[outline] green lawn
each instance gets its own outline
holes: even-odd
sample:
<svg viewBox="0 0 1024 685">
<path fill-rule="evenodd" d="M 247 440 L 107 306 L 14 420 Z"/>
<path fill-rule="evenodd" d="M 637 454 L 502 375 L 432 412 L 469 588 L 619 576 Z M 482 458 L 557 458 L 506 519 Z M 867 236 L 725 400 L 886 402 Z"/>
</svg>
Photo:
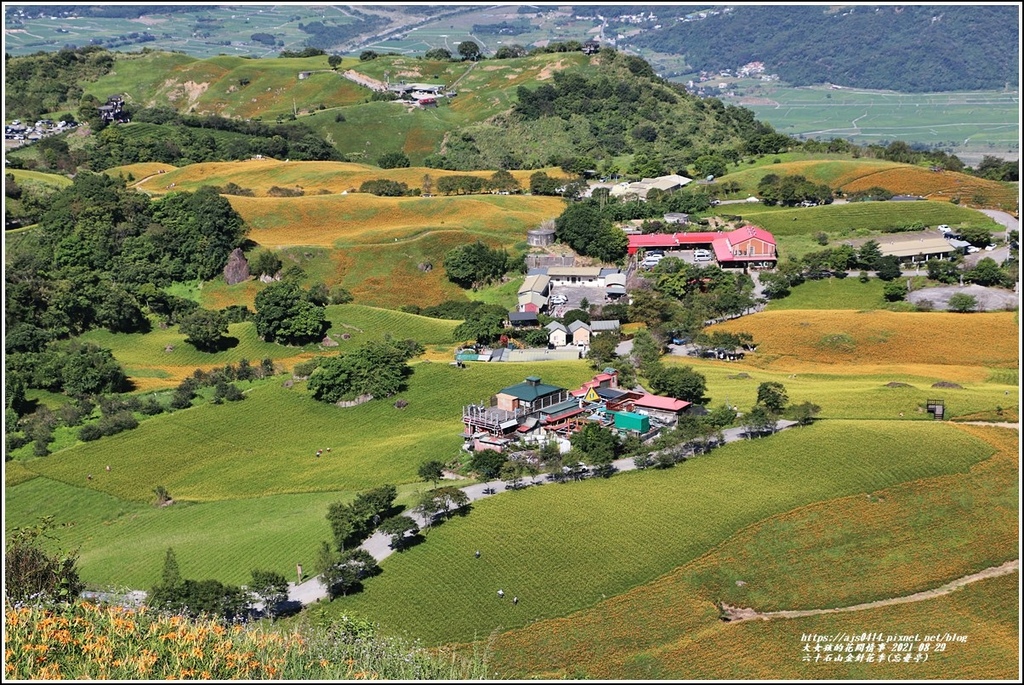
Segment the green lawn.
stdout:
<svg viewBox="0 0 1024 685">
<path fill-rule="evenodd" d="M 976 210 L 959 207 L 948 202 L 917 201 L 913 202 L 855 202 L 807 208 L 766 208 L 762 205 L 728 205 L 724 213 L 735 213 L 745 220 L 762 227 L 779 237 L 815 234 L 822 231 L 832 236 L 844 236 L 866 235 L 860 231 L 891 232 L 895 229 L 916 223 L 932 228 L 941 224 L 969 226 L 985 226 L 996 232 L 1001 228 L 996 222 Z"/>
<path fill-rule="evenodd" d="M 847 277 L 807 281 L 791 289 L 790 294 L 785 298 L 769 301 L 766 309 L 770 311 L 791 309 L 795 310 L 814 309 L 830 310 L 843 309 L 862 310 L 880 308 L 884 305 L 883 283 L 880 279 L 872 278 L 863 284 L 857 277 Z"/>
<path fill-rule="evenodd" d="M 431 644 L 482 639 L 495 630 L 508 630 L 541 618 L 564 616 L 649 581 L 711 549 L 748 524 L 810 502 L 874 490 L 931 475 L 960 472 L 992 454 L 991 447 L 941 423 L 829 422 L 811 428 L 794 430 L 766 439 L 736 443 L 666 471 L 632 472 L 604 480 L 529 489 L 477 503 L 469 516 L 444 523 L 428 534 L 426 543 L 383 561 L 383 575 L 367 582 L 365 592 L 336 600 L 327 607 L 332 614 L 353 613 L 377 619 L 385 630 L 408 634 Z M 498 589 L 521 598 L 517 607 L 495 595 Z"/>
</svg>

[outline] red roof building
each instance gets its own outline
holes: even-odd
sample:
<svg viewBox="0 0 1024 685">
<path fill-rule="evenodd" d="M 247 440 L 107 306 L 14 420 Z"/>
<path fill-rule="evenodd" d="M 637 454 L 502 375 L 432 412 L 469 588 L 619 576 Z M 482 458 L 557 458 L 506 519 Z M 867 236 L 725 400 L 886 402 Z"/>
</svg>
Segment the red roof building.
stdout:
<svg viewBox="0 0 1024 685">
<path fill-rule="evenodd" d="M 668 249 L 691 249 L 697 247 L 708 247 L 714 251 L 716 260 L 723 266 L 743 266 L 751 262 L 775 262 L 777 258 L 776 242 L 773 235 L 764 229 L 751 225 L 747 225 L 729 232 L 690 232 L 663 234 L 628 235 L 628 254 L 633 255 L 641 249 L 663 248 Z"/>
</svg>

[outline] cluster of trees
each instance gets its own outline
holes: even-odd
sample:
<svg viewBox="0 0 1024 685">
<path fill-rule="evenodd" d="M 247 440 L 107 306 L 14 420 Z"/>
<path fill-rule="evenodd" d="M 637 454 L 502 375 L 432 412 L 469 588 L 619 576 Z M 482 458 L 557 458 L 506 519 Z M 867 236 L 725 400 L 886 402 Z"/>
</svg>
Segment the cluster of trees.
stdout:
<svg viewBox="0 0 1024 685">
<path fill-rule="evenodd" d="M 594 168 L 609 176 L 616 169 L 612 158 L 626 154 L 643 155 L 645 164 L 634 172 L 648 176 L 679 172 L 711 151 L 729 150 L 756 153 L 784 150 L 798 143 L 785 136 L 779 136 L 770 126 L 756 121 L 749 110 L 691 96 L 681 87 L 657 78 L 648 64 L 640 58 L 606 50 L 592 73 L 560 71 L 537 89 L 517 88 L 517 102 L 510 113 L 464 128 L 447 137 L 444 154 L 430 155 L 427 164 L 440 168 L 469 170 L 482 168 L 531 169 L 561 164 L 565 158 L 588 156 L 598 163 Z"/>
<path fill-rule="evenodd" d="M 309 36 L 305 41 L 306 45 L 312 48 L 328 49 L 347 42 L 361 35 L 369 35 L 384 29 L 389 23 L 387 18 L 360 11 L 354 7 L 351 13 L 352 21 L 339 22 L 330 20 L 299 23 L 298 28 Z M 323 55 L 323 49 L 318 53 Z"/>
<path fill-rule="evenodd" d="M 269 285 L 257 294 L 254 301 L 255 313 L 252 318 L 259 336 L 265 341 L 297 345 L 316 341 L 322 338 L 328 326 L 326 320 L 324 294 L 321 290 L 304 290 L 292 279 L 285 279 Z"/>
<path fill-rule="evenodd" d="M 816 184 L 807 180 L 803 175 L 791 175 L 779 176 L 775 174 L 766 174 L 758 183 L 758 194 L 764 204 L 771 206 L 777 205 L 788 206 L 793 206 L 805 201 L 820 204 L 832 203 L 833 191 L 827 184 Z"/>
<path fill-rule="evenodd" d="M 153 586 L 147 597 L 147 605 L 155 609 L 195 618 L 204 615 L 230 620 L 247 619 L 253 612 L 254 599 L 258 598 L 264 605 L 264 614 L 273 618 L 278 614 L 279 605 L 287 599 L 288 583 L 284 575 L 274 571 L 255 569 L 251 572 L 252 581 L 248 587 L 222 583 L 214 579 L 196 580 L 182 578 L 173 547 L 167 549 L 160 581 Z"/>
<path fill-rule="evenodd" d="M 463 288 L 470 288 L 485 284 L 500 278 L 510 271 L 524 266 L 523 257 L 515 258 L 510 257 L 506 250 L 488 248 L 480 240 L 454 248 L 445 254 L 444 265 L 447 279 Z"/>
<path fill-rule="evenodd" d="M 367 342 L 352 352 L 321 360 L 309 377 L 308 388 L 314 399 L 330 403 L 352 400 L 360 396 L 369 395 L 378 398 L 395 395 L 405 387 L 405 381 L 412 372 L 406 361 L 423 352 L 423 345 L 413 340 L 397 341 L 386 334 L 384 340 Z"/>
<path fill-rule="evenodd" d="M 1016 52 L 1004 48 L 1018 43 L 1016 12 L 1009 7 L 949 7 L 939 15 L 930 6 L 856 8 L 852 11 L 834 12 L 823 6 L 786 7 L 750 5 L 696 22 L 666 22 L 659 7 L 663 28 L 649 31 L 635 38 L 636 45 L 659 52 L 684 54 L 692 71 L 716 72 L 749 62 L 754 55 L 767 55 L 766 67 L 788 83 L 796 86 L 835 82 L 850 87 L 916 92 L 1000 89 L 1019 82 Z M 987 36 L 983 42 L 972 38 L 980 35 Z"/>
<path fill-rule="evenodd" d="M 194 279 L 209 280 L 221 272 L 231 251 L 242 244 L 245 234 L 244 223 L 226 200 L 207 187 L 192 193 L 172 193 L 156 201 L 126 188 L 122 180 L 85 172 L 77 175 L 72 185 L 54 194 L 36 232 L 11 253 L 5 278 L 7 296 L 5 314 L 7 329 L 5 344 L 7 352 L 41 351 L 49 342 L 102 326 L 113 332 L 143 332 L 150 326 L 144 310 L 160 315 L 178 303 L 159 289 L 171 283 Z"/>
<path fill-rule="evenodd" d="M 395 197 L 401 197 L 409 194 L 409 188 L 406 183 L 387 179 L 372 179 L 363 182 L 360 186 L 359 192 L 374 194 L 378 196 Z"/>
<path fill-rule="evenodd" d="M 48 207 L 50 198 L 59 189 L 53 185 L 31 182 L 23 184 L 19 184 L 12 173 L 6 173 L 4 179 L 4 204 L 5 230 L 13 229 L 36 223 Z"/>
<path fill-rule="evenodd" d="M 364 540 L 384 521 L 394 517 L 397 491 L 394 485 L 384 485 L 358 494 L 352 503 L 337 502 L 329 506 L 327 516 L 334 539 L 334 548 L 326 541 L 322 542 L 315 569 L 332 597 L 339 594 L 345 595 L 359 587 L 362 580 L 379 572 L 375 560 L 364 550 L 358 549 L 358 545 Z"/>
<path fill-rule="evenodd" d="M 568 245 L 580 255 L 595 257 L 606 262 L 614 262 L 620 260 L 625 256 L 628 243 L 625 233 L 614 226 L 612 220 L 604 213 L 595 201 L 570 204 L 555 221 L 556 231 L 555 235 L 556 239 Z"/>
<path fill-rule="evenodd" d="M 32 55 L 17 57 L 7 56 L 5 60 L 5 117 L 33 122 L 46 112 L 70 111 L 77 108 L 84 94 L 83 86 L 110 72 L 114 64 L 114 54 L 97 46 L 90 46 L 74 49 L 63 49 L 56 52 L 38 52 Z M 94 109 L 85 120 L 98 117 L 98 112 Z"/>
</svg>

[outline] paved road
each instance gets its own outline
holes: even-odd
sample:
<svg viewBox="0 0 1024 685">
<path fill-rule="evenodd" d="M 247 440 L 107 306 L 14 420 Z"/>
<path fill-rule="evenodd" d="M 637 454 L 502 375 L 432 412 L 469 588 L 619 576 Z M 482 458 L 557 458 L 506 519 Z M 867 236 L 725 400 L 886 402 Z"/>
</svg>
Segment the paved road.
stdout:
<svg viewBox="0 0 1024 685">
<path fill-rule="evenodd" d="M 313 577 L 298 585 L 289 582 L 289 601 L 307 605 L 328 597 L 327 589 L 317 577 Z M 496 480 L 488 482 L 475 484 L 460 488 L 469 498 L 470 502 L 504 493 L 511 489 L 505 481 Z M 394 551 L 390 546 L 390 536 L 376 531 L 359 547 L 370 553 L 378 562 L 390 556 Z M 616 472 L 636 470 L 633 456 L 613 461 L 613 466 Z M 723 431 L 725 443 L 746 439 L 743 428 L 731 428 Z M 545 474 L 523 478 L 524 487 L 540 486 L 552 483 Z M 404 514 L 412 517 L 421 528 L 427 524 L 426 519 L 417 513 L 411 512 Z M 776 430 L 783 430 L 798 424 L 792 421 L 781 420 L 776 423 Z"/>
<path fill-rule="evenodd" d="M 1014 230 L 1019 231 L 1019 220 L 1008 213 L 997 210 L 983 209 L 978 211 L 980 211 L 1002 225 L 1008 230 Z"/>
</svg>

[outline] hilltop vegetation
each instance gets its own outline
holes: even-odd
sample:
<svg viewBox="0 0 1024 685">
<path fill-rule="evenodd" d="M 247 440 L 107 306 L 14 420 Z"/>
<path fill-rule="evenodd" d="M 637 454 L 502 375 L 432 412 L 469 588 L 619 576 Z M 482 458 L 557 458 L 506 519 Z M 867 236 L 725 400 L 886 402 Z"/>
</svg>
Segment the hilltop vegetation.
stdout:
<svg viewBox="0 0 1024 685">
<path fill-rule="evenodd" d="M 831 83 L 852 87 L 917 92 L 996 89 L 1019 84 L 1019 55 L 1011 46 L 1019 45 L 1019 11 L 1011 6 L 774 6 L 738 5 L 729 11 L 697 22 L 674 22 L 636 38 L 637 45 L 665 53 L 683 54 L 694 71 L 717 72 L 738 67 L 752 61 L 763 61 L 767 70 L 793 86 Z"/>
</svg>

